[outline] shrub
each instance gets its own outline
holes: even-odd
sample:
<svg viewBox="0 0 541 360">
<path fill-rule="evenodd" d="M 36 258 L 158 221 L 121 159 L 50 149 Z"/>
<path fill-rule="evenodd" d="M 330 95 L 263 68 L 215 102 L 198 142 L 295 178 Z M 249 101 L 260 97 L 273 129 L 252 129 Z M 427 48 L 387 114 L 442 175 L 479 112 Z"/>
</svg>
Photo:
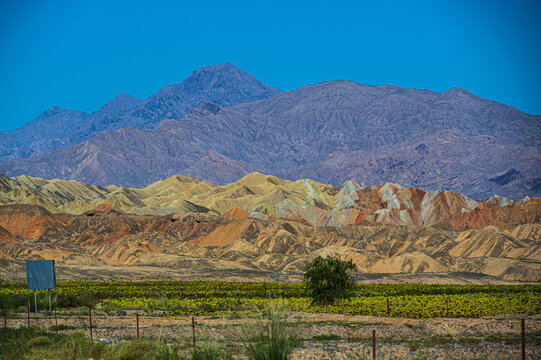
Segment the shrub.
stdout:
<svg viewBox="0 0 541 360">
<path fill-rule="evenodd" d="M 57 337 L 53 334 L 50 334 L 44 331 L 34 327 L 29 328 L 25 327 L 13 328 L 1 328 L 0 329 L 0 360 L 19 359 L 26 358 L 26 354 L 34 348 L 38 348 L 50 341 L 43 339 L 46 338 L 50 338 L 51 343 Z M 40 340 L 32 340 L 37 337 Z"/>
<path fill-rule="evenodd" d="M 69 359 L 82 359 L 88 357 L 90 353 L 93 346 L 93 343 L 85 333 L 77 331 L 66 336 L 61 338 L 59 342 L 55 345 L 55 349 L 54 353 L 58 358 Z"/>
<path fill-rule="evenodd" d="M 320 335 L 315 335 L 311 338 L 314 340 L 321 341 L 323 341 L 342 340 L 342 337 L 339 335 L 333 334 L 324 334 Z"/>
<path fill-rule="evenodd" d="M 231 355 L 226 353 L 221 349 L 217 347 L 209 347 L 205 347 L 197 348 L 196 352 L 193 355 L 193 360 L 226 360 L 233 359 Z"/>
<path fill-rule="evenodd" d="M 57 330 L 58 329 L 59 331 L 64 330 L 73 330 L 78 328 L 77 326 L 61 324 L 57 324 L 59 325 L 51 325 L 46 329 L 49 331 L 53 332 Z"/>
<path fill-rule="evenodd" d="M 339 254 L 335 254 L 334 256 L 330 255 L 325 258 L 318 256 L 306 265 L 306 270 L 303 279 L 308 296 L 311 297 L 313 304 L 323 304 L 326 296 L 328 303 L 332 304 L 335 300 L 343 298 L 351 295 L 353 291 L 355 283 L 349 272 L 357 270 L 356 266 L 351 259 L 347 261 L 341 259 Z"/>
<path fill-rule="evenodd" d="M 102 355 L 104 359 L 113 360 L 153 360 L 157 359 L 162 360 L 173 360 L 180 359 L 178 352 L 178 348 L 171 348 L 166 344 L 161 342 L 143 339 L 138 340 L 133 340 L 126 342 L 108 346 Z"/>
<path fill-rule="evenodd" d="M 31 339 L 27 342 L 26 346 L 30 348 L 33 347 L 49 346 L 53 344 L 53 340 L 49 337 L 45 336 L 42 335 Z"/>
<path fill-rule="evenodd" d="M 259 319 L 256 323 L 251 326 L 247 326 L 244 330 L 244 339 L 247 344 L 247 350 L 249 359 L 254 360 L 286 360 L 290 359 L 292 350 L 297 342 L 293 335 L 288 328 L 287 322 L 283 311 L 278 311 L 278 309 L 271 307 L 265 311 L 264 316 Z"/>
</svg>

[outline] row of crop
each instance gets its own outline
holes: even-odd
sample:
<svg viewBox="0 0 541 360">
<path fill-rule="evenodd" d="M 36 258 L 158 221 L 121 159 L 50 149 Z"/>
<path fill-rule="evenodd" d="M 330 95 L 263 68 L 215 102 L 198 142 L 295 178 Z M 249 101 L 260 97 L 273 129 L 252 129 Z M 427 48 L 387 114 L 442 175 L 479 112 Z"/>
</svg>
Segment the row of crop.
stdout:
<svg viewBox="0 0 541 360">
<path fill-rule="evenodd" d="M 305 291 L 303 286 L 298 284 L 268 283 L 235 283 L 208 281 L 202 282 L 173 282 L 169 281 L 149 282 L 120 282 L 84 281 L 70 281 L 68 282 L 58 282 L 55 292 L 61 295 L 67 294 L 76 295 L 88 294 L 99 300 L 121 295 L 128 296 L 151 297 L 177 297 L 198 298 L 203 296 L 224 297 L 235 297 L 280 296 L 285 298 L 297 296 Z M 0 294 L 11 295 L 32 295 L 34 291 L 26 289 L 26 283 L 22 282 L 0 283 Z"/>
<path fill-rule="evenodd" d="M 290 310 L 314 313 L 325 312 L 350 315 L 388 316 L 414 318 L 445 317 L 478 317 L 502 314 L 541 314 L 541 295 L 534 292 L 514 293 L 435 295 L 377 296 L 362 297 L 357 296 L 338 301 L 335 305 L 314 306 L 308 297 L 293 297 L 288 299 L 269 297 L 245 297 L 221 298 L 205 297 L 200 298 L 132 297 L 115 297 L 97 301 L 93 298 L 54 294 L 51 297 L 53 306 L 59 308 L 86 306 L 90 305 L 113 313 L 118 310 L 142 310 L 154 316 L 178 316 L 208 314 L 220 315 L 224 313 L 232 313 L 262 309 L 273 303 L 285 303 Z M 0 302 L 9 309 L 18 309 L 25 312 L 27 306 L 34 307 L 33 297 L 21 296 L 0 296 Z M 42 294 L 38 298 L 38 309 L 48 309 L 48 297 Z M 389 307 L 386 306 L 389 299 Z"/>
<path fill-rule="evenodd" d="M 262 282 L 243 282 L 193 281 L 188 282 L 170 281 L 122 282 L 88 281 L 69 281 L 67 282 L 58 282 L 58 288 L 53 292 L 60 295 L 81 296 L 89 296 L 96 300 L 101 300 L 120 296 L 154 298 L 164 297 L 169 298 L 191 298 L 196 299 L 204 297 L 227 298 L 275 297 L 288 298 L 301 297 L 305 295 L 305 287 L 301 284 L 293 284 Z M 472 285 L 406 284 L 358 284 L 355 289 L 355 296 L 359 297 L 384 296 L 474 294 L 489 294 L 493 293 L 506 294 L 515 294 L 528 293 L 541 294 L 541 286 L 532 286 Z M 26 289 L 26 282 L 1 282 L 0 287 L 0 295 L 16 295 L 31 296 L 34 291 Z"/>
<path fill-rule="evenodd" d="M 524 294 L 492 294 L 432 295 L 381 297 L 354 297 L 338 301 L 335 305 L 321 306 L 312 306 L 309 298 L 272 299 L 266 298 L 207 298 L 203 300 L 193 299 L 118 298 L 105 300 L 98 306 L 110 309 L 130 309 L 145 310 L 149 316 L 186 316 L 190 315 L 235 313 L 241 311 L 251 311 L 264 309 L 273 303 L 279 303 L 294 311 L 300 311 L 312 313 L 321 313 L 325 312 L 350 315 L 390 316 L 395 317 L 418 318 L 447 317 L 475 317 L 490 316 L 502 314 L 527 314 L 532 315 L 541 313 L 541 296 L 533 293 Z"/>
</svg>

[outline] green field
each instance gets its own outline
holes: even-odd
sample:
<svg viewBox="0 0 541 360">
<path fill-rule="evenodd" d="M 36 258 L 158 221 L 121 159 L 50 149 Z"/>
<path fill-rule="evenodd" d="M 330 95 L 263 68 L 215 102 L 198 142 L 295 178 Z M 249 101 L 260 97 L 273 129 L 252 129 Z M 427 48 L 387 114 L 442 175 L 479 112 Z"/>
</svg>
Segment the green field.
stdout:
<svg viewBox="0 0 541 360">
<path fill-rule="evenodd" d="M 290 310 L 312 313 L 330 313 L 356 315 L 388 316 L 410 318 L 457 317 L 477 317 L 507 314 L 525 314 L 532 315 L 541 313 L 541 285 L 448 285 L 392 284 L 357 285 L 354 296 L 327 306 L 314 306 L 306 296 L 304 285 L 264 282 L 233 282 L 199 281 L 188 282 L 168 281 L 133 282 L 77 281 L 58 282 L 57 290 L 51 291 L 53 306 L 59 308 L 71 308 L 91 305 L 112 315 L 122 315 L 137 311 L 140 315 L 155 316 L 221 315 L 256 312 L 272 303 L 285 303 Z M 0 287 L 0 303 L 9 309 L 25 309 L 29 303 L 33 306 L 33 291 L 27 290 L 25 282 L 1 282 Z M 47 291 L 38 291 L 39 307 L 45 309 L 48 305 Z"/>
</svg>

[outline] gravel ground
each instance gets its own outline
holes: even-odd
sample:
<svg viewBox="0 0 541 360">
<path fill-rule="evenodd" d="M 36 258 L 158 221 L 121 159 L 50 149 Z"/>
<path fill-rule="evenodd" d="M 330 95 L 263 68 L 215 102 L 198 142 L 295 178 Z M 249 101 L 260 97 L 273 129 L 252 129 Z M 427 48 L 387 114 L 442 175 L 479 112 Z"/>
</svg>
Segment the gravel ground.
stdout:
<svg viewBox="0 0 541 360">
<path fill-rule="evenodd" d="M 520 359 L 521 351 L 520 345 L 521 333 L 520 316 L 509 315 L 476 319 L 411 319 L 323 314 L 288 313 L 289 328 L 301 341 L 293 353 L 293 359 L 372 359 L 372 330 L 376 330 L 377 348 L 376 359 Z M 242 337 L 242 331 L 253 323 L 253 319 L 238 319 L 207 316 L 196 318 L 196 338 L 198 343 L 219 344 L 226 345 L 238 359 L 244 359 Z M 192 334 L 191 317 L 168 318 L 139 317 L 140 336 L 164 339 L 181 345 L 187 354 L 191 348 Z M 116 343 L 122 339 L 136 336 L 136 316 L 107 316 L 97 311 L 93 316 L 93 339 Z M 526 317 L 527 348 L 526 359 L 541 359 L 541 315 Z M 88 313 L 82 310 L 58 313 L 58 324 L 71 327 L 60 332 L 84 331 L 88 333 Z M 54 316 L 31 315 L 31 325 L 46 328 L 54 325 Z M 10 314 L 8 326 L 27 326 L 26 314 Z"/>
</svg>

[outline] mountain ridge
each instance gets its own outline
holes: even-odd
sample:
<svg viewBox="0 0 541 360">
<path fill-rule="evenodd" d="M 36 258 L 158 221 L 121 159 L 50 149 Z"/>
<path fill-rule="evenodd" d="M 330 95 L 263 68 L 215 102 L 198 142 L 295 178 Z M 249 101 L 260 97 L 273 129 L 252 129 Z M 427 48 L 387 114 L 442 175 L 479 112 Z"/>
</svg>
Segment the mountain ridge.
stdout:
<svg viewBox="0 0 541 360">
<path fill-rule="evenodd" d="M 173 176 L 140 189 L 114 186 L 103 187 L 70 180 L 47 180 L 26 176 L 10 178 L 0 174 L 0 205 L 21 206 L 28 204 L 41 206 L 50 213 L 79 215 L 97 209 L 116 209 L 134 214 L 149 215 L 180 213 L 206 213 L 234 217 L 245 217 L 271 220 L 286 219 L 313 226 L 326 226 L 343 227 L 361 225 L 381 225 L 388 224 L 406 226 L 432 226 L 452 230 L 481 229 L 491 226 L 505 229 L 522 224 L 541 222 L 541 198 L 525 198 L 516 202 L 508 198 L 494 197 L 483 200 L 475 200 L 451 191 L 426 191 L 415 188 L 407 188 L 393 182 L 366 188 L 350 180 L 341 188 L 307 179 L 292 181 L 255 172 L 227 185 L 216 185 L 180 175 Z"/>
<path fill-rule="evenodd" d="M 13 266 L 22 267 L 25 260 L 54 259 L 59 266 L 85 266 L 85 270 L 93 269 L 103 272 L 106 265 L 152 268 L 171 269 L 181 267 L 193 272 L 206 272 L 216 275 L 216 270 L 248 270 L 264 272 L 270 277 L 276 274 L 301 275 L 306 262 L 316 256 L 338 253 L 356 264 L 360 273 L 447 273 L 456 272 L 482 274 L 509 281 L 528 281 L 539 282 L 541 278 L 540 224 L 523 224 L 504 231 L 492 226 L 479 230 L 472 229 L 459 232 L 431 227 L 384 225 L 377 226 L 315 227 L 295 221 L 280 219 L 272 221 L 250 218 L 235 219 L 203 214 L 136 215 L 105 208 L 78 215 L 51 214 L 34 205 L 0 205 L 0 260 L 6 265 L 0 268 L 0 275 L 7 279 L 14 277 Z M 118 271 L 125 271 L 126 267 L 119 267 Z"/>
<path fill-rule="evenodd" d="M 383 183 L 394 181 L 410 186 L 433 190 L 445 188 L 478 198 L 489 197 L 496 193 L 509 197 L 539 196 L 541 189 L 541 116 L 531 116 L 505 105 L 480 98 L 470 93 L 455 89 L 440 93 L 425 90 L 407 89 L 386 85 L 364 85 L 345 80 L 320 83 L 281 93 L 269 98 L 226 107 L 204 101 L 181 119 L 164 120 L 152 130 L 123 129 L 100 134 L 79 144 L 38 157 L 0 163 L 0 171 L 12 176 L 27 174 L 45 178 L 56 177 L 104 185 L 114 184 L 139 188 L 179 172 L 220 185 L 235 180 L 253 171 L 269 173 L 288 179 L 309 178 L 336 185 L 353 178 L 360 183 Z M 508 181 L 493 181 L 511 171 Z"/>
<path fill-rule="evenodd" d="M 162 119 L 175 117 L 180 118 L 203 101 L 211 101 L 227 106 L 272 96 L 278 93 L 278 89 L 271 88 L 260 82 L 254 77 L 229 63 L 213 65 L 194 70 L 191 76 L 180 83 L 171 84 L 161 89 L 155 94 L 144 100 L 122 93 L 117 96 L 92 113 L 65 109 L 55 106 L 44 111 L 35 119 L 14 130 L 0 132 L 0 161 L 39 156 L 67 146 L 77 144 L 105 130 L 115 130 L 127 127 L 142 129 L 155 127 Z"/>
<path fill-rule="evenodd" d="M 86 273 L 92 271 L 103 275 L 106 267 L 113 277 L 129 268 L 133 270 L 165 273 L 178 267 L 215 276 L 217 271 L 255 271 L 271 278 L 277 274 L 301 276 L 306 262 L 316 256 L 338 253 L 356 264 L 360 273 L 375 274 L 439 273 L 443 277 L 455 272 L 488 275 L 498 280 L 541 282 L 541 198 L 527 198 L 517 201 L 498 196 L 479 201 L 451 191 L 427 191 L 389 183 L 364 188 L 352 179 L 339 188 L 307 179 L 293 181 L 255 172 L 227 185 L 215 185 L 181 175 L 175 175 L 140 189 L 113 186 L 103 187 L 70 180 L 46 180 L 24 175 L 12 179 L 0 174 L 0 248 L 0 276 L 10 280 L 26 260 L 54 259 L 61 269 L 79 268 Z"/>
</svg>

